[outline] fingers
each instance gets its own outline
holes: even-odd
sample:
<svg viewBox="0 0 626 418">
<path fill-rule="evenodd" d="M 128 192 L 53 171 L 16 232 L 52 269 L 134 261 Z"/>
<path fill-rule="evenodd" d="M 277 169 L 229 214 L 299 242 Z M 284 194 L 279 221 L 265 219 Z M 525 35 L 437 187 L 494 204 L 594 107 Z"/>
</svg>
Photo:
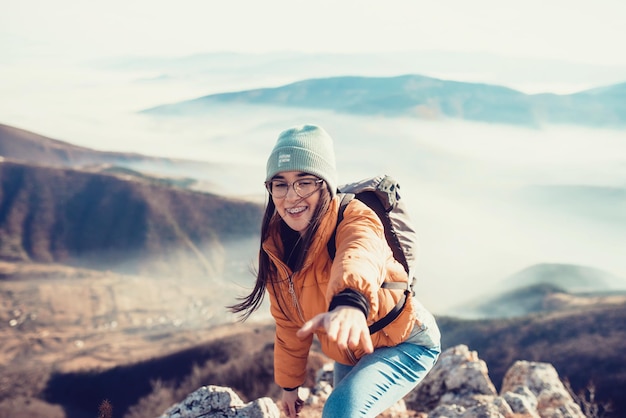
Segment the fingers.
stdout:
<svg viewBox="0 0 626 418">
<path fill-rule="evenodd" d="M 298 398 L 295 402 L 292 402 L 284 403 L 283 407 L 283 411 L 288 418 L 298 418 L 299 414 L 302 410 L 304 403 L 303 399 Z"/>
<path fill-rule="evenodd" d="M 300 338 L 304 338 L 318 331 L 325 331 L 331 341 L 334 341 L 340 349 L 355 348 L 361 345 L 365 352 L 369 353 L 373 352 L 373 346 L 365 318 L 362 312 L 356 308 L 346 307 L 339 307 L 330 312 L 319 314 L 307 322 L 298 330 L 296 335 Z"/>
<path fill-rule="evenodd" d="M 283 391 L 282 404 L 282 409 L 285 414 L 288 418 L 297 418 L 304 405 L 304 401 L 299 397 L 297 389 L 294 391 Z"/>
<path fill-rule="evenodd" d="M 288 418 L 292 418 L 295 417 L 295 413 L 293 408 L 292 405 L 288 404 L 284 404 L 286 405 L 283 405 L 283 411 Z"/>
<path fill-rule="evenodd" d="M 302 399 L 298 398 L 295 403 L 295 405 L 296 417 L 300 413 L 303 407 L 304 403 L 304 402 Z"/>
<path fill-rule="evenodd" d="M 296 335 L 300 338 L 304 338 L 315 332 L 317 330 L 322 326 L 324 314 L 319 314 L 315 316 L 315 317 L 308 321 L 297 331 Z"/>
<path fill-rule="evenodd" d="M 312 321 L 308 321 L 296 332 L 296 336 L 299 338 L 304 338 L 308 336 L 314 332 L 314 327 L 313 329 Z"/>
<path fill-rule="evenodd" d="M 335 320 L 331 320 L 328 331 L 328 335 L 331 340 L 336 342 L 339 348 L 343 350 L 349 347 L 357 347 L 359 340 L 359 334 L 357 330 L 350 321 L 346 321 L 339 318 Z"/>
<path fill-rule="evenodd" d="M 336 333 L 331 326 L 331 330 L 328 333 L 330 339 L 335 341 L 340 349 L 344 349 L 348 348 L 353 349 L 362 344 L 364 349 L 369 352 L 368 347 L 373 349 L 370 335 L 367 327 L 359 321 L 355 322 L 346 321 L 345 323 L 336 321 L 337 327 Z"/>
<path fill-rule="evenodd" d="M 328 325 L 327 332 L 330 339 L 336 342 L 340 349 L 344 349 L 349 348 L 353 349 L 361 345 L 366 352 L 373 352 L 373 346 L 365 318 L 362 312 L 357 309 L 349 307 L 340 307 L 328 313 Z"/>
<path fill-rule="evenodd" d="M 368 354 L 373 352 L 374 350 L 373 344 L 370 333 L 368 328 L 366 328 L 366 329 L 362 331 L 360 338 L 361 343 L 364 350 Z"/>
<path fill-rule="evenodd" d="M 296 407 L 294 403 L 290 403 L 288 406 L 288 410 L 289 408 L 288 414 L 289 418 L 296 418 L 298 414 Z"/>
<path fill-rule="evenodd" d="M 346 332 L 346 330 L 342 320 L 340 317 L 332 312 L 327 313 L 328 318 L 326 330 L 329 337 L 331 341 L 339 342 L 341 340 L 346 338 L 341 335 Z"/>
</svg>

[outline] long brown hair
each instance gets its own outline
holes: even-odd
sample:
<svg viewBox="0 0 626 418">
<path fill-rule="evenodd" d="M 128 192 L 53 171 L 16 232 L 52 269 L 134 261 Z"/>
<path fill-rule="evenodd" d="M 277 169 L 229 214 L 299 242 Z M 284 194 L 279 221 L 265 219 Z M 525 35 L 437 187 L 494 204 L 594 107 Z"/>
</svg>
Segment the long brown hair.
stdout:
<svg viewBox="0 0 626 418">
<path fill-rule="evenodd" d="M 278 276 L 276 270 L 276 266 L 271 262 L 267 253 L 263 250 L 262 245 L 269 236 L 272 229 L 276 222 L 284 222 L 277 212 L 273 200 L 270 195 L 264 214 L 261 228 L 260 245 L 258 259 L 258 270 L 256 273 L 256 282 L 254 287 L 250 294 L 244 297 L 236 298 L 241 302 L 227 307 L 231 312 L 236 313 L 243 312 L 239 319 L 244 322 L 250 315 L 260 307 L 264 299 L 266 286 L 270 285 L 273 293 L 277 296 L 277 300 L 284 299 L 282 295 L 280 297 L 275 285 L 278 281 Z M 302 250 L 298 256 L 296 263 L 296 270 L 301 268 L 311 243 L 317 231 L 323 217 L 327 211 L 330 205 L 331 197 L 328 187 L 324 187 L 320 189 L 320 198 L 313 214 L 310 224 L 302 238 Z M 284 312 L 280 302 L 278 307 Z"/>
</svg>

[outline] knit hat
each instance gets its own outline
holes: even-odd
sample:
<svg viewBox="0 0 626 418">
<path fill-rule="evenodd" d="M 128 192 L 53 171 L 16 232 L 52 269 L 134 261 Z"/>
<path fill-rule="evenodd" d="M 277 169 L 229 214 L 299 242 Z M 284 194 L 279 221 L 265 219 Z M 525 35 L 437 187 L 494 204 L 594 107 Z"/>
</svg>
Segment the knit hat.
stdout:
<svg viewBox="0 0 626 418">
<path fill-rule="evenodd" d="M 271 180 L 277 173 L 285 171 L 299 171 L 309 173 L 326 181 L 332 196 L 335 196 L 337 185 L 337 178 L 333 140 L 327 132 L 320 127 L 312 125 L 305 125 L 287 129 L 281 133 L 268 159 L 266 169 L 266 181 Z"/>
</svg>

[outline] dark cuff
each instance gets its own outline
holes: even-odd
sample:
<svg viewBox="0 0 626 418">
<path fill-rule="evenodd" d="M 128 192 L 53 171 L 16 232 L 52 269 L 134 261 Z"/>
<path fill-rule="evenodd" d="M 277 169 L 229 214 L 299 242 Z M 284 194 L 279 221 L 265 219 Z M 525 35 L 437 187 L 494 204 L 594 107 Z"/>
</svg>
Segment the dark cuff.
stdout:
<svg viewBox="0 0 626 418">
<path fill-rule="evenodd" d="M 369 303 L 365 296 L 358 292 L 352 289 L 346 289 L 341 292 L 333 297 L 328 310 L 331 311 L 339 306 L 348 306 L 357 308 L 362 311 L 366 318 L 368 317 L 370 308 Z"/>
</svg>

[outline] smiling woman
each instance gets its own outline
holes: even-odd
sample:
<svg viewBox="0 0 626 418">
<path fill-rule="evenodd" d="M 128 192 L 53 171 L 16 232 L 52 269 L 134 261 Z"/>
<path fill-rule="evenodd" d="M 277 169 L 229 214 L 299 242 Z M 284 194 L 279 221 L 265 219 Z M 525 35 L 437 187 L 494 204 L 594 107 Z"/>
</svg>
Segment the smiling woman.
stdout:
<svg viewBox="0 0 626 418">
<path fill-rule="evenodd" d="M 324 353 L 335 361 L 333 391 L 324 406 L 323 417 L 374 417 L 395 403 L 413 389 L 432 368 L 440 352 L 439 331 L 433 316 L 414 298 L 408 298 L 393 321 L 374 329 L 369 327 L 384 318 L 393 310 L 401 297 L 399 290 L 407 289 L 408 273 L 395 258 L 386 240 L 381 220 L 372 209 L 355 198 L 346 205 L 343 219 L 338 226 L 340 197 L 337 192 L 337 176 L 333 140 L 325 130 L 315 125 L 302 125 L 281 132 L 267 162 L 265 183 L 270 196 L 262 223 L 257 280 L 252 292 L 230 308 L 246 319 L 260 306 L 267 290 L 270 300 L 270 311 L 276 323 L 276 336 L 274 350 L 274 379 L 282 389 L 282 407 L 288 418 L 298 417 L 303 405 L 297 390 L 305 381 L 307 359 L 315 334 L 319 340 Z M 329 253 L 328 242 L 335 238 L 336 248 L 334 259 Z"/>
</svg>

